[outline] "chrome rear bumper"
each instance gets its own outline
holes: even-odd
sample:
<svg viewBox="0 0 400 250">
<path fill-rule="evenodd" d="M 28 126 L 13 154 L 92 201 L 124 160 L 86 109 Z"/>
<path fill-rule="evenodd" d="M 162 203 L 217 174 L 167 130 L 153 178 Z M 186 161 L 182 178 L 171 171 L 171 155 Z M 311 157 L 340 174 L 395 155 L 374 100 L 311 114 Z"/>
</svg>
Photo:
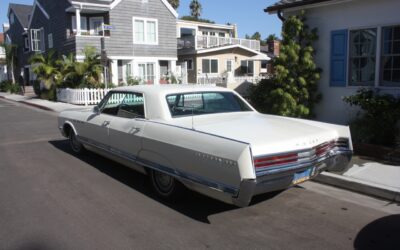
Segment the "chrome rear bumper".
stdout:
<svg viewBox="0 0 400 250">
<path fill-rule="evenodd" d="M 310 168 L 313 168 L 310 178 L 311 179 L 315 177 L 323 171 L 338 172 L 342 172 L 348 169 L 350 161 L 352 157 L 353 152 L 349 150 L 347 151 L 337 151 L 332 153 L 321 161 L 315 162 L 311 164 L 301 164 L 287 168 L 275 169 L 270 172 L 264 171 L 262 175 L 258 175 L 256 179 L 251 179 L 243 180 L 241 183 L 238 196 L 233 198 L 233 204 L 234 204 L 240 207 L 244 207 L 249 205 L 253 196 L 260 194 L 286 189 L 293 186 L 293 180 L 295 174 L 306 170 Z"/>
</svg>

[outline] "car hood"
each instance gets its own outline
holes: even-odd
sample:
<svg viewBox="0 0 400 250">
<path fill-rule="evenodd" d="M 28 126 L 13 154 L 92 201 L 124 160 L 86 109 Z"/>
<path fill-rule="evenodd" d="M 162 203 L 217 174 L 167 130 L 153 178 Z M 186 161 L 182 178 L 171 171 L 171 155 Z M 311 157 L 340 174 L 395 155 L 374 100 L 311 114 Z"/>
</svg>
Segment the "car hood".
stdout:
<svg viewBox="0 0 400 250">
<path fill-rule="evenodd" d="M 243 112 L 239 113 L 233 113 L 208 115 L 178 118 L 173 121 L 174 125 L 189 128 L 201 132 L 215 135 L 251 144 L 254 157 L 255 156 L 306 149 L 310 148 L 339 137 L 339 130 L 337 128 L 344 126 L 340 126 L 305 120 L 268 115 L 264 115 L 256 112 Z"/>
</svg>

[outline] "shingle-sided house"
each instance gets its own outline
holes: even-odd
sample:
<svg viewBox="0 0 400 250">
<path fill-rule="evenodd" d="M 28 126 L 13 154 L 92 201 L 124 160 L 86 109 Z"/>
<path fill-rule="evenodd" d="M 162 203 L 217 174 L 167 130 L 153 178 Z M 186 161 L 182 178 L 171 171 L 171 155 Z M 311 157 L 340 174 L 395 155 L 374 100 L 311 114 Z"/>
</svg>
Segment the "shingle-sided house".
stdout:
<svg viewBox="0 0 400 250">
<path fill-rule="evenodd" d="M 33 6 L 25 6 L 24 24 L 19 27 L 12 24 L 13 12 L 19 18 L 20 5 L 10 4 L 8 16 L 10 20 L 10 28 L 7 34 L 12 34 L 12 43 L 22 44 L 21 48 L 24 60 L 19 62 L 25 79 L 32 79 L 30 66 L 25 59 L 33 54 L 46 52 L 50 49 L 54 49 L 60 54 L 72 53 L 76 55 L 77 60 L 83 60 L 83 48 L 88 45 L 95 47 L 99 53 L 104 50 L 106 69 L 106 78 L 108 82 L 115 84 L 125 83 L 130 76 L 140 78 L 142 82 L 150 84 L 158 84 L 162 75 L 165 71 L 174 72 L 176 68 L 177 55 L 176 44 L 176 23 L 177 13 L 166 0 L 35 0 Z"/>
<path fill-rule="evenodd" d="M 316 107 L 317 116 L 318 120 L 345 124 L 353 117 L 355 110 L 342 101 L 342 97 L 352 95 L 361 87 L 371 87 L 378 88 L 384 93 L 399 95 L 400 91 L 400 20 L 399 16 L 400 0 L 282 0 L 264 10 L 272 14 L 277 14 L 282 18 L 295 14 L 302 10 L 306 11 L 307 22 L 311 28 L 318 27 L 319 39 L 315 44 L 317 65 L 323 69 L 319 87 L 324 99 Z"/>
<path fill-rule="evenodd" d="M 240 84 L 246 79 L 250 80 L 252 78 L 267 74 L 267 62 L 270 58 L 260 51 L 260 41 L 257 40 L 243 39 L 238 38 L 237 26 L 233 25 L 206 23 L 184 20 L 178 20 L 177 24 L 178 36 L 178 57 L 180 62 L 187 62 L 188 81 L 191 83 L 216 83 L 231 74 L 233 83 L 232 88 L 236 88 Z"/>
<path fill-rule="evenodd" d="M 28 64 L 27 59 L 27 54 L 28 50 L 24 48 L 26 48 L 27 44 L 28 34 L 27 30 L 30 16 L 31 15 L 33 6 L 29 5 L 16 4 L 10 3 L 8 10 L 8 14 L 9 24 L 8 28 L 5 32 L 5 43 L 11 43 L 17 46 L 17 52 L 18 64 L 16 68 L 14 73 L 18 81 L 19 76 L 24 75 L 25 66 Z M 28 83 L 27 79 L 24 83 Z"/>
</svg>

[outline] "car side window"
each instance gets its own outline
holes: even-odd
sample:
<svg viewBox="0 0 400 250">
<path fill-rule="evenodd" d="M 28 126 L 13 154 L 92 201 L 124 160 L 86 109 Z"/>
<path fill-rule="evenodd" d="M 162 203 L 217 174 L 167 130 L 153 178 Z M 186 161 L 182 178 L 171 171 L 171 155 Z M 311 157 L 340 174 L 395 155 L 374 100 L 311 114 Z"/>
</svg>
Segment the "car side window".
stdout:
<svg viewBox="0 0 400 250">
<path fill-rule="evenodd" d="M 122 103 L 127 93 L 113 92 L 106 97 L 104 102 L 101 103 L 100 107 L 101 113 L 105 114 L 112 115 L 116 116 L 118 113 L 119 107 Z"/>
<path fill-rule="evenodd" d="M 132 119 L 137 118 L 145 118 L 145 114 L 144 101 L 143 94 L 137 93 L 126 93 L 126 94 L 121 104 L 120 104 L 117 116 L 120 117 Z"/>
</svg>

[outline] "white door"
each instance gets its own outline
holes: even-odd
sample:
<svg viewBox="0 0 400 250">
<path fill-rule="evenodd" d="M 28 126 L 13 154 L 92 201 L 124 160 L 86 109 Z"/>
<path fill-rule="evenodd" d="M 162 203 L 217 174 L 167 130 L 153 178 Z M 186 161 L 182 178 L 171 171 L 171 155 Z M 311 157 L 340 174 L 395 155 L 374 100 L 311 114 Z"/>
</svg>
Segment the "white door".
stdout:
<svg viewBox="0 0 400 250">
<path fill-rule="evenodd" d="M 141 140 L 145 123 L 145 112 L 143 95 L 139 93 L 126 93 L 123 100 L 118 109 L 117 116 L 112 121 L 109 129 L 110 145 L 117 153 L 126 158 L 135 159 L 141 148 Z"/>
</svg>

